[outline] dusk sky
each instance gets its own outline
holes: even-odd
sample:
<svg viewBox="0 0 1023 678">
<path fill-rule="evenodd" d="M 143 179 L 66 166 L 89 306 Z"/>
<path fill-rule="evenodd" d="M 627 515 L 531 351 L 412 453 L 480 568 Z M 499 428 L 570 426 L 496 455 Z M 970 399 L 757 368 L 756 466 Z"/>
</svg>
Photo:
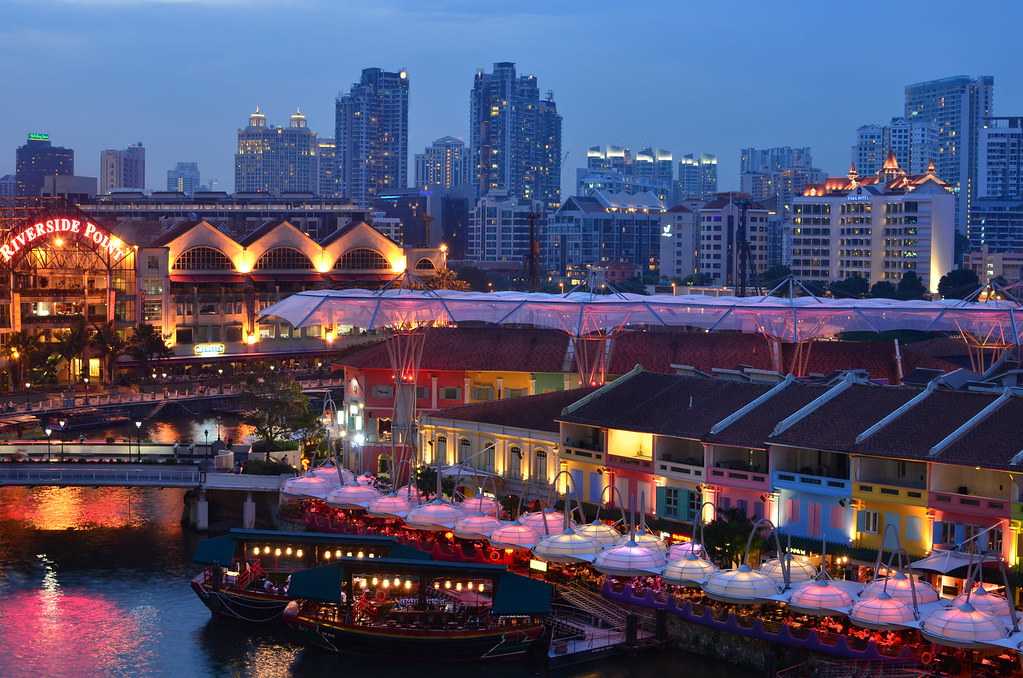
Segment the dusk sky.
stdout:
<svg viewBox="0 0 1023 678">
<path fill-rule="evenodd" d="M 997 2 L 974 6 L 960 2 L 850 4 L 814 2 L 496 2 L 361 0 L 0 0 L 0 53 L 5 85 L 0 106 L 0 174 L 14 171 L 15 149 L 30 131 L 48 131 L 54 143 L 76 149 L 76 174 L 97 176 L 99 151 L 141 141 L 147 149 L 147 188 L 164 189 L 166 171 L 177 161 L 198 160 L 204 182 L 216 177 L 221 189 L 232 190 L 235 133 L 258 103 L 273 124 L 287 124 L 287 116 L 299 106 L 320 136 L 334 136 L 334 97 L 358 79 L 362 67 L 407 68 L 410 74 L 410 157 L 440 135 L 467 137 L 468 103 L 475 70 L 498 61 L 515 61 L 521 73 L 537 74 L 542 92 L 552 89 L 563 119 L 565 163 L 563 196 L 574 192 L 574 169 L 585 163 L 585 148 L 599 144 L 664 147 L 676 154 L 707 152 L 720 156 L 720 189 L 738 188 L 738 152 L 742 146 L 811 145 L 817 165 L 832 173 L 845 173 L 856 126 L 901 115 L 905 84 L 952 75 L 994 75 L 997 115 L 1023 114 L 1023 52 L 1020 35 L 1023 2 Z"/>
</svg>

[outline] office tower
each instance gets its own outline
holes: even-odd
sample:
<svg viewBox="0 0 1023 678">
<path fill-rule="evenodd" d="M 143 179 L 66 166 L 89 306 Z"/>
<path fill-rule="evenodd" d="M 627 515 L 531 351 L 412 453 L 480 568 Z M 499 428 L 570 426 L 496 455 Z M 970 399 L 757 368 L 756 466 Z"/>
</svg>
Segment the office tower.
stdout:
<svg viewBox="0 0 1023 678">
<path fill-rule="evenodd" d="M 794 201 L 791 220 L 786 226 L 791 236 L 790 269 L 798 279 L 826 282 L 861 276 L 871 284 L 883 281 L 897 284 L 907 271 L 914 271 L 929 290 L 936 291 L 940 278 L 954 266 L 955 200 L 948 183 L 938 177 L 933 162 L 924 175 L 911 175 L 901 168 L 894 154 L 890 152 L 880 171 L 872 176 L 861 175 L 852 167 L 846 177 L 830 177 L 820 184 L 809 186 Z"/>
<path fill-rule="evenodd" d="M 814 167 L 810 148 L 775 147 L 765 149 L 747 148 L 742 150 L 740 156 L 740 177 L 741 191 L 749 195 L 753 201 L 765 201 L 774 198 L 778 198 L 778 208 L 787 214 L 793 198 L 801 193 L 806 186 L 822 181 L 826 176 L 824 172 Z"/>
<path fill-rule="evenodd" d="M 675 204 L 694 199 L 705 200 L 717 192 L 717 157 L 709 154 L 701 154 L 698 158 L 692 154 L 687 154 L 678 161 L 678 179 L 676 183 L 674 199 Z"/>
<path fill-rule="evenodd" d="M 905 117 L 911 120 L 915 119 L 932 121 L 938 125 L 937 175 L 950 184 L 956 195 L 956 222 L 958 231 L 965 234 L 970 204 L 976 191 L 979 137 L 987 119 L 993 115 L 993 98 L 994 80 L 992 76 L 969 77 L 955 76 L 909 85 L 905 89 Z"/>
<path fill-rule="evenodd" d="M 340 195 L 338 184 L 336 147 L 335 138 L 319 138 L 317 142 L 318 187 L 317 192 L 321 197 L 336 197 Z"/>
<path fill-rule="evenodd" d="M 576 194 L 582 196 L 592 196 L 599 192 L 606 194 L 628 194 L 651 193 L 662 202 L 670 202 L 676 188 L 673 181 L 673 163 L 671 151 L 647 147 L 634 154 L 627 148 L 612 145 L 605 148 L 598 146 L 590 147 L 587 152 L 587 166 L 576 170 Z"/>
<path fill-rule="evenodd" d="M 477 72 L 471 94 L 470 123 L 470 145 L 473 168 L 472 181 L 479 196 L 495 191 L 502 191 L 512 198 L 517 197 L 527 201 L 538 200 L 550 207 L 560 202 L 561 121 L 551 93 L 541 102 L 536 75 L 517 76 L 514 62 L 494 63 L 493 73 Z"/>
<path fill-rule="evenodd" d="M 766 269 L 768 241 L 768 228 L 769 210 L 745 193 L 726 192 L 718 194 L 706 202 L 700 210 L 698 269 L 700 273 L 709 276 L 712 284 L 738 287 L 743 283 L 742 274 L 745 270 L 747 284 L 752 283 L 760 272 Z M 748 247 L 748 256 L 743 250 L 743 240 Z"/>
<path fill-rule="evenodd" d="M 171 191 L 184 193 L 187 196 L 191 197 L 195 191 L 200 190 L 200 174 L 199 167 L 197 162 L 177 162 L 173 170 L 168 170 L 167 175 L 167 190 Z"/>
<path fill-rule="evenodd" d="M 471 163 L 469 151 L 462 140 L 447 135 L 436 140 L 421 153 L 415 155 L 415 186 L 420 189 L 435 187 L 450 189 L 470 183 Z"/>
<path fill-rule="evenodd" d="M 874 174 L 880 169 L 891 141 L 886 133 L 886 126 L 870 124 L 856 128 L 856 141 L 851 150 L 851 160 L 858 172 L 864 175 Z"/>
<path fill-rule="evenodd" d="M 16 175 L 12 174 L 8 174 L 0 176 L 0 198 L 15 196 L 17 194 L 16 190 L 17 184 L 16 179 Z"/>
<path fill-rule="evenodd" d="M 27 196 L 41 195 L 44 177 L 49 176 L 74 176 L 74 149 L 53 146 L 47 133 L 30 133 L 25 144 L 16 150 L 16 195 Z"/>
<path fill-rule="evenodd" d="M 237 152 L 235 156 L 235 192 L 240 193 L 267 193 L 273 195 L 284 193 L 316 193 L 318 189 L 317 152 L 317 134 L 308 128 L 305 116 L 299 111 L 291 115 L 288 127 L 269 126 L 265 115 L 257 106 L 256 111 L 250 115 L 247 127 L 237 130 Z"/>
<path fill-rule="evenodd" d="M 376 67 L 362 70 L 360 81 L 352 85 L 350 91 L 336 99 L 335 105 L 337 172 L 340 193 L 360 206 L 370 206 L 376 196 L 407 188 L 409 78 L 407 71 L 388 72 Z"/>
<path fill-rule="evenodd" d="M 534 219 L 535 236 L 542 243 L 546 219 L 543 203 L 513 196 L 502 190 L 491 190 L 477 201 L 469 216 L 469 234 L 466 251 L 466 258 L 476 261 L 506 261 L 525 262 L 530 252 L 530 219 Z"/>
<path fill-rule="evenodd" d="M 894 152 L 899 163 L 908 173 L 916 175 L 925 173 L 928 164 L 938 158 L 938 125 L 930 120 L 899 118 L 892 118 L 889 125 L 864 125 L 857 129 L 856 143 L 852 146 L 852 161 L 860 175 L 874 175 L 880 170 L 889 151 Z"/>
<path fill-rule="evenodd" d="M 100 192 L 105 194 L 117 189 L 145 190 L 145 149 L 140 142 L 123 150 L 109 149 L 101 151 L 100 158 Z"/>
<path fill-rule="evenodd" d="M 698 201 L 691 201 L 689 205 L 677 204 L 660 215 L 661 230 L 659 244 L 659 270 L 662 278 L 683 280 L 697 272 L 697 258 L 699 246 L 700 223 Z"/>
</svg>

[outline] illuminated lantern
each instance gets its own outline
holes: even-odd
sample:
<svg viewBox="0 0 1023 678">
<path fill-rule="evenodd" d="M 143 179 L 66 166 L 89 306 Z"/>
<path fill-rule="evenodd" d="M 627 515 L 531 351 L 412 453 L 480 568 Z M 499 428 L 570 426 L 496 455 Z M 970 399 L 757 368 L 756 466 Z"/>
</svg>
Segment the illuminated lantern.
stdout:
<svg viewBox="0 0 1023 678">
<path fill-rule="evenodd" d="M 405 524 L 413 528 L 434 531 L 448 531 L 453 529 L 455 524 L 463 515 L 459 510 L 449 503 L 437 499 L 409 511 Z"/>
<path fill-rule="evenodd" d="M 689 554 L 694 553 L 699 557 L 706 557 L 706 551 L 702 545 L 691 542 L 685 542 L 670 545 L 668 556 L 669 561 L 674 561 L 683 558 Z"/>
<path fill-rule="evenodd" d="M 486 539 L 490 537 L 491 533 L 501 527 L 502 523 L 494 517 L 480 514 L 468 515 L 458 520 L 455 524 L 454 535 L 464 539 Z"/>
<path fill-rule="evenodd" d="M 282 551 L 279 547 L 274 550 L 274 556 L 276 557 L 280 557 L 282 553 Z"/>
<path fill-rule="evenodd" d="M 526 513 L 521 516 L 518 522 L 533 529 L 538 535 L 543 536 L 550 534 L 559 534 L 564 531 L 564 515 L 560 512 L 548 509 L 532 513 Z"/>
<path fill-rule="evenodd" d="M 703 587 L 704 592 L 713 599 L 722 602 L 740 605 L 749 605 L 763 602 L 778 594 L 778 587 L 772 579 L 766 575 L 751 569 L 747 564 L 743 563 L 739 568 L 712 573 Z"/>
<path fill-rule="evenodd" d="M 577 534 L 570 528 L 559 534 L 553 534 L 542 538 L 538 544 L 534 547 L 533 552 L 539 558 L 552 562 L 572 563 L 579 562 L 593 562 L 601 549 L 600 545 L 595 541 L 587 537 Z"/>
<path fill-rule="evenodd" d="M 298 549 L 296 552 L 296 556 L 301 559 L 304 555 L 304 551 L 302 549 Z"/>
<path fill-rule="evenodd" d="M 331 558 L 331 552 L 328 550 L 323 552 L 323 559 L 328 560 Z"/>
<path fill-rule="evenodd" d="M 631 539 L 638 546 L 655 549 L 664 555 L 667 551 L 665 543 L 655 535 L 643 529 L 639 529 Z M 624 535 L 619 540 L 618 544 L 627 544 L 630 540 L 630 535 Z"/>
<path fill-rule="evenodd" d="M 1002 616 L 1006 617 L 1010 615 L 1010 610 L 1008 602 L 1005 597 L 994 594 L 987 590 L 982 583 L 974 589 L 969 598 L 969 603 L 977 610 L 996 617 Z M 953 601 L 953 606 L 960 606 L 967 602 L 965 592 L 956 597 Z"/>
<path fill-rule="evenodd" d="M 288 546 L 285 550 L 286 555 L 291 556 L 293 552 L 293 551 L 292 547 Z"/>
<path fill-rule="evenodd" d="M 259 547 L 254 547 L 252 550 L 253 555 L 257 556 L 260 554 L 260 550 Z"/>
<path fill-rule="evenodd" d="M 369 503 L 367 511 L 370 515 L 388 518 L 405 518 L 411 509 L 411 507 L 407 499 L 400 495 L 386 495 L 378 498 Z"/>
<path fill-rule="evenodd" d="M 939 597 L 937 591 L 929 583 L 918 580 L 912 583 L 904 572 L 899 571 L 894 576 L 875 580 L 866 587 L 861 595 L 861 599 L 878 596 L 884 590 L 893 598 L 911 605 L 913 601 L 913 588 L 915 588 L 916 603 L 921 605 L 937 601 Z"/>
<path fill-rule="evenodd" d="M 614 528 L 599 521 L 595 521 L 574 528 L 576 534 L 590 539 L 596 542 L 602 549 L 617 544 L 621 538 L 621 534 Z"/>
</svg>

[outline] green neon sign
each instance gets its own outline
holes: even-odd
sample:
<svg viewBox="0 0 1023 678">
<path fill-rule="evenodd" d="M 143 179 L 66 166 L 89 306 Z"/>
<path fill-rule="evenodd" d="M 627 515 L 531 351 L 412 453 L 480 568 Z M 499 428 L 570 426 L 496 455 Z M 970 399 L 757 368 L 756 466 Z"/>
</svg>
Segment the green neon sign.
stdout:
<svg viewBox="0 0 1023 678">
<path fill-rule="evenodd" d="M 48 141 L 49 137 L 48 133 L 28 133 L 28 141 Z"/>
</svg>

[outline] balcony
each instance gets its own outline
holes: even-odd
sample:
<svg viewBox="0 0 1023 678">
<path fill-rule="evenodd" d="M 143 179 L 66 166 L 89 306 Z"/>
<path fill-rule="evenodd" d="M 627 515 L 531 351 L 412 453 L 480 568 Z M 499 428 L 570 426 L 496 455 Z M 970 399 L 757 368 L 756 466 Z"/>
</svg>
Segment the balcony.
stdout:
<svg viewBox="0 0 1023 678">
<path fill-rule="evenodd" d="M 634 456 L 630 453 L 626 453 L 619 455 L 613 451 L 609 451 L 606 460 L 608 465 L 624 469 L 648 472 L 653 472 L 653 461 L 651 456 Z"/>
<path fill-rule="evenodd" d="M 937 510 L 982 517 L 1001 518 L 1008 516 L 1012 513 L 1012 505 L 1008 500 L 977 496 L 968 494 L 968 487 L 958 488 L 965 491 L 960 492 L 930 491 L 930 506 Z"/>
<path fill-rule="evenodd" d="M 568 445 L 564 444 L 561 449 L 561 456 L 564 458 L 574 459 L 595 464 L 603 464 L 604 458 L 604 454 L 602 451 Z"/>
<path fill-rule="evenodd" d="M 779 470 L 772 471 L 772 483 L 775 488 L 833 496 L 849 496 L 851 492 L 851 481 L 847 478 L 841 478 L 830 475 L 827 469 L 815 469 L 816 473 L 801 473 Z"/>
<path fill-rule="evenodd" d="M 758 465 L 745 464 L 739 461 L 721 461 L 708 470 L 708 478 L 710 482 L 722 484 L 727 486 L 740 487 L 759 490 L 764 489 L 769 489 L 769 476 L 765 469 Z"/>
<path fill-rule="evenodd" d="M 853 489 L 853 496 L 864 499 L 876 501 L 882 501 L 900 504 L 925 507 L 927 503 L 927 491 L 922 488 L 890 485 L 868 481 L 855 481 L 852 483 Z"/>
</svg>

